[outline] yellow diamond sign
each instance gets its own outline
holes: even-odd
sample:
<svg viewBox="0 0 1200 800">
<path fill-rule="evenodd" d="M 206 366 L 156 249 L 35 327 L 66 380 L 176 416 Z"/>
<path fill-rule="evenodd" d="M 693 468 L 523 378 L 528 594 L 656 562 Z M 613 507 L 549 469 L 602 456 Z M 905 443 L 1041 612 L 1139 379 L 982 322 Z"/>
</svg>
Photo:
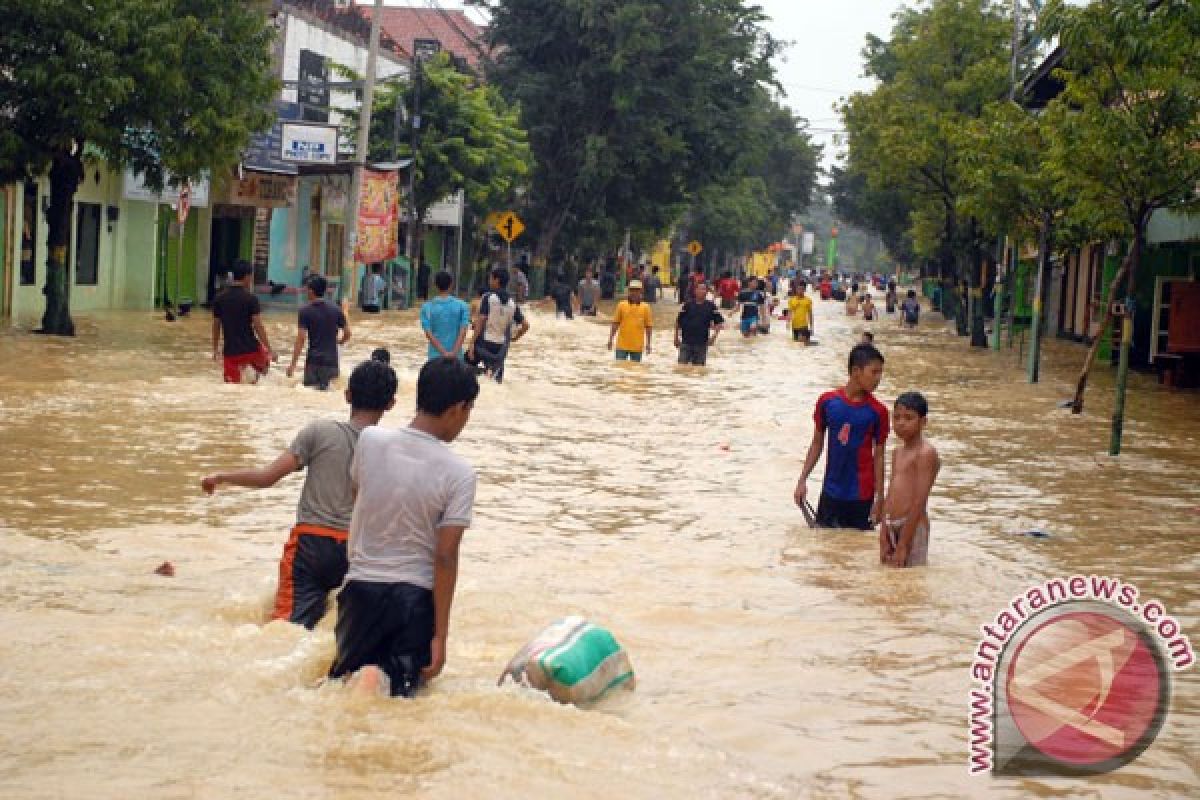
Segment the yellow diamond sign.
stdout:
<svg viewBox="0 0 1200 800">
<path fill-rule="evenodd" d="M 702 245 L 697 241 L 692 240 L 688 245 L 687 249 L 689 253 L 693 256 L 697 256 L 703 249 Z"/>
<path fill-rule="evenodd" d="M 506 241 L 510 243 L 520 236 L 525 229 L 524 224 L 515 213 L 510 211 L 501 213 L 496 221 L 494 226 L 497 231 Z"/>
</svg>

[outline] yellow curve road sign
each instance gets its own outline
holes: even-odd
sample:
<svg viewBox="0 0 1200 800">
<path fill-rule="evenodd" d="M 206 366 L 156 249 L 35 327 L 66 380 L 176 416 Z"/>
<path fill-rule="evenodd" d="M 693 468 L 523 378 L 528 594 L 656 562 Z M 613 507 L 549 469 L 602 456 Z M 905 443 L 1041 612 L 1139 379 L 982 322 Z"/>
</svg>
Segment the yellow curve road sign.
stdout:
<svg viewBox="0 0 1200 800">
<path fill-rule="evenodd" d="M 692 241 L 688 244 L 687 249 L 690 254 L 694 256 L 698 255 L 703 249 L 702 245 L 697 241 Z"/>
</svg>

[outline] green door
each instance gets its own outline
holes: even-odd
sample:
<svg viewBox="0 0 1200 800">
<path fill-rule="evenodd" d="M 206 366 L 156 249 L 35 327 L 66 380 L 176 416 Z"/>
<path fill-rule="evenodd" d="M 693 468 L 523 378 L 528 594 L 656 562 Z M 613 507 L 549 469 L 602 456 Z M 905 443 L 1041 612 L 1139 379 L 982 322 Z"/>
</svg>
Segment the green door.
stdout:
<svg viewBox="0 0 1200 800">
<path fill-rule="evenodd" d="M 180 262 L 180 244 L 174 212 L 169 206 L 160 204 L 158 222 L 158 260 L 156 272 L 156 305 L 175 305 L 179 302 L 195 302 L 197 233 L 198 220 L 196 214 L 190 214 L 186 222 L 183 239 L 182 266 Z"/>
</svg>

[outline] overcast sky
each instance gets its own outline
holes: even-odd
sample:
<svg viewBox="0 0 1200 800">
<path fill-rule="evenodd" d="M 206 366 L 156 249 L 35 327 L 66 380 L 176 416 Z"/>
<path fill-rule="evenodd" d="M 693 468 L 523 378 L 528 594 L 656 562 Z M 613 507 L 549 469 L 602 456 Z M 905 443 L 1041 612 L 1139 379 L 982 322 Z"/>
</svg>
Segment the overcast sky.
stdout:
<svg viewBox="0 0 1200 800">
<path fill-rule="evenodd" d="M 832 106 L 838 99 L 860 89 L 870 88 L 871 82 L 862 78 L 861 50 L 867 33 L 873 33 L 887 39 L 892 27 L 891 14 L 904 3 L 899 0 L 758 0 L 750 0 L 760 5 L 771 20 L 766 27 L 776 38 L 794 43 L 777 65 L 780 80 L 787 94 L 786 103 L 799 115 L 809 119 L 814 141 L 825 146 L 825 165 L 830 166 L 835 149 L 834 137 L 841 124 Z M 461 0 L 440 0 L 444 8 L 464 8 Z M 384 0 L 389 5 L 428 5 L 410 0 Z M 467 14 L 482 25 L 484 18 L 479 9 L 468 9 Z"/>
</svg>

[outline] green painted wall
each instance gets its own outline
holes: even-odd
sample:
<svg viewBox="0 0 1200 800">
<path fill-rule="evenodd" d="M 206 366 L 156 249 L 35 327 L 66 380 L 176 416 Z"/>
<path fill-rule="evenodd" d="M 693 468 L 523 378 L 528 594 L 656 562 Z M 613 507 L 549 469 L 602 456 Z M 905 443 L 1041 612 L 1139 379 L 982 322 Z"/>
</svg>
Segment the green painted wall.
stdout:
<svg viewBox="0 0 1200 800">
<path fill-rule="evenodd" d="M 124 203 L 118 223 L 125 230 L 125 248 L 121 296 L 117 299 L 125 309 L 147 309 L 154 307 L 155 268 L 157 263 L 156 246 L 157 222 L 157 206 L 151 203 L 131 201 Z"/>
</svg>

